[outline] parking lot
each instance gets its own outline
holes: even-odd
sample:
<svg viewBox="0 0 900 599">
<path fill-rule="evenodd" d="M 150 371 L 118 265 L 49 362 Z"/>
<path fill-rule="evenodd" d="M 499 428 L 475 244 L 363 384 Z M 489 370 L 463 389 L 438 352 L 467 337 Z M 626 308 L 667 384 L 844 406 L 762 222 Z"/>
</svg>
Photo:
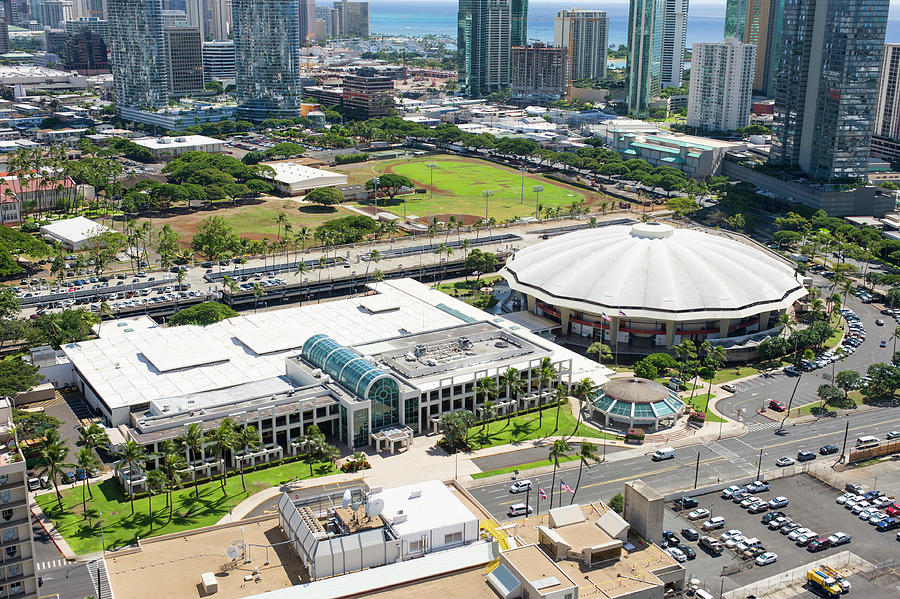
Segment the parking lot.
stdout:
<svg viewBox="0 0 900 599">
<path fill-rule="evenodd" d="M 804 527 L 809 528 L 825 537 L 839 531 L 851 535 L 852 542 L 816 553 L 812 553 L 798 546 L 785 535 L 762 524 L 761 519 L 766 512 L 751 515 L 730 500 L 721 498 L 720 490 L 696 497 L 700 507 L 709 510 L 711 517 L 720 516 L 725 518 L 725 526 L 709 534 L 718 538 L 725 530 L 738 529 L 746 536 L 760 539 L 765 549 L 776 553 L 778 557 L 776 564 L 765 566 L 751 565 L 753 560 L 739 557 L 733 549 L 726 548 L 721 555 L 717 555 L 700 546 L 697 541 L 685 543 L 696 551 L 696 558 L 684 563 L 688 578 L 699 578 L 714 593 L 731 590 L 787 570 L 813 563 L 823 557 L 847 550 L 872 563 L 894 558 L 900 553 L 900 544 L 897 540 L 897 530 L 880 533 L 874 527 L 834 501 L 841 493 L 810 476 L 800 475 L 771 482 L 771 490 L 754 494 L 767 501 L 777 496 L 786 496 L 789 500 L 788 506 L 777 509 Z M 674 532 L 684 541 L 681 530 L 686 527 L 694 528 L 704 535 L 701 526 L 705 519 L 690 521 L 686 518 L 690 510 L 679 513 L 669 503 L 665 511 L 664 528 Z M 894 598 L 892 593 L 881 595 L 867 595 L 868 599 Z M 895 489 L 879 489 L 892 496 Z"/>
</svg>

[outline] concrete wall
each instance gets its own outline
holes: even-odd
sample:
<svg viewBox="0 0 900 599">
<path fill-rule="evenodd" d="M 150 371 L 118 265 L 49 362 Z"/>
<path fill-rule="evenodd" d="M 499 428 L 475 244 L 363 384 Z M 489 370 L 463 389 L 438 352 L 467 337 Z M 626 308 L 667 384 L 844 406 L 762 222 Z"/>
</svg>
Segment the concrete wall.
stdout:
<svg viewBox="0 0 900 599">
<path fill-rule="evenodd" d="M 645 540 L 659 542 L 663 528 L 664 496 L 639 479 L 625 484 L 624 501 L 624 519 L 630 524 L 632 529 Z"/>
</svg>

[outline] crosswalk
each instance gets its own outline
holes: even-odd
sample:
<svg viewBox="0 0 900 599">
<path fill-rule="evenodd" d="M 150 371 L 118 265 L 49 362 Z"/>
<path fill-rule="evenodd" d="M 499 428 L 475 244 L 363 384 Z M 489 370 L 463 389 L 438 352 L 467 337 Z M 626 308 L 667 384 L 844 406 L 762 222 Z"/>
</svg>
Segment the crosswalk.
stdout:
<svg viewBox="0 0 900 599">
<path fill-rule="evenodd" d="M 92 582 L 97 593 L 96 595 L 97 599 L 112 599 L 112 594 L 110 588 L 105 566 L 105 563 L 102 559 L 89 562 L 87 566 Z M 99 588 L 96 586 L 99 580 Z M 98 569 L 100 573 L 98 574 Z"/>
<path fill-rule="evenodd" d="M 41 561 L 37 563 L 36 566 L 37 571 L 43 571 L 50 570 L 58 568 L 65 566 L 68 562 L 63 558 L 58 559 Z"/>
<path fill-rule="evenodd" d="M 780 423 L 773 421 L 756 421 L 758 422 L 753 422 L 747 425 L 747 432 L 756 432 L 773 429 L 778 427 Z"/>
</svg>

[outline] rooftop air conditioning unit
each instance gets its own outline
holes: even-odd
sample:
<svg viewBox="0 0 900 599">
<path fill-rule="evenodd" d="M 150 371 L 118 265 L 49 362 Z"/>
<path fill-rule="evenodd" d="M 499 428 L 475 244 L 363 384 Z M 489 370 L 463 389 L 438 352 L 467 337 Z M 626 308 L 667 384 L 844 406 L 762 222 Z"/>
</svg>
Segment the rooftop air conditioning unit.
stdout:
<svg viewBox="0 0 900 599">
<path fill-rule="evenodd" d="M 317 368 L 311 371 L 313 372 L 311 373 L 314 378 L 321 378 L 323 375 L 323 371 Z"/>
<path fill-rule="evenodd" d="M 422 493 L 421 490 L 412 490 L 410 494 L 409 498 L 412 499 L 421 497 Z"/>
</svg>

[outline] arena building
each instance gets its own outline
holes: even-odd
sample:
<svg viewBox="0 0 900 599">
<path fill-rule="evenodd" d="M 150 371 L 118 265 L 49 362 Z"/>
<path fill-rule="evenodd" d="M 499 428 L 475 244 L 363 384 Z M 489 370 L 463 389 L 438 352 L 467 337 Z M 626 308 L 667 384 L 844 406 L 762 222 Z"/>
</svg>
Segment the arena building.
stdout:
<svg viewBox="0 0 900 599">
<path fill-rule="evenodd" d="M 686 338 L 698 343 L 706 340 L 729 347 L 776 334 L 778 316 L 807 294 L 801 278 L 788 261 L 747 239 L 718 231 L 682 228 L 652 222 L 580 230 L 519 250 L 501 272 L 528 311 L 561 323 L 560 336 L 576 335 L 608 342 L 617 340 L 616 351 L 644 353 L 669 349 Z"/>
</svg>

